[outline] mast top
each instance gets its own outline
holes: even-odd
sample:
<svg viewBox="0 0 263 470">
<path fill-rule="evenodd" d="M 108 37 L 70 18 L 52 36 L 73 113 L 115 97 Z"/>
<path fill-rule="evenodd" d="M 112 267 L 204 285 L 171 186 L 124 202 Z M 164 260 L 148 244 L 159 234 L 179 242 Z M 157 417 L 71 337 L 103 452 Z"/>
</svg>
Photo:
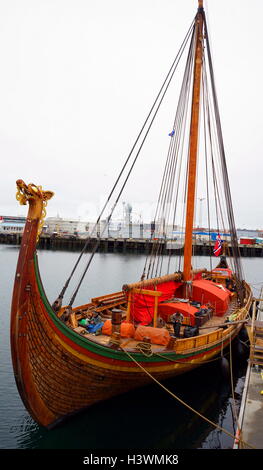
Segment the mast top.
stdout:
<svg viewBox="0 0 263 470">
<path fill-rule="evenodd" d="M 198 0 L 198 7 L 199 9 L 203 9 L 203 0 Z"/>
</svg>

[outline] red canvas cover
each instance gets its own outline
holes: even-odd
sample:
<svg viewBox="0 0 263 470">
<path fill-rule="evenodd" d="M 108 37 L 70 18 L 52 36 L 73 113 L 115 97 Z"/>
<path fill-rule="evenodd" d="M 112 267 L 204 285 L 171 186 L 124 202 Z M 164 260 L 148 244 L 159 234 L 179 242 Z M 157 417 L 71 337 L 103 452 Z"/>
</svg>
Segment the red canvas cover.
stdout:
<svg viewBox="0 0 263 470">
<path fill-rule="evenodd" d="M 154 310 L 154 302 L 155 297 L 150 295 L 138 294 L 134 294 L 132 299 L 131 310 L 131 316 L 135 323 L 139 323 L 143 325 L 147 325 L 150 324 L 153 318 Z M 162 283 L 157 285 L 156 288 L 153 286 L 147 286 L 147 290 L 156 290 L 162 292 L 162 295 L 158 299 L 158 303 L 170 299 L 176 295 L 176 290 L 177 292 L 183 283 L 172 281 L 168 282 Z"/>
<path fill-rule="evenodd" d="M 150 338 L 152 344 L 157 344 L 167 346 L 169 342 L 170 338 L 170 335 L 167 329 L 163 328 L 157 328 L 140 325 L 139 325 L 136 330 L 134 339 L 141 341 L 146 337 Z"/>
<path fill-rule="evenodd" d="M 200 272 L 199 272 L 194 275 L 194 279 L 198 280 L 201 279 L 202 279 L 202 274 L 203 274 L 201 270 Z"/>
<path fill-rule="evenodd" d="M 185 318 L 189 318 L 190 322 L 188 323 L 193 326 L 195 325 L 195 314 L 198 310 L 197 308 L 193 306 L 188 303 L 182 302 L 171 302 L 167 303 L 164 303 L 159 305 L 158 312 L 159 314 L 166 322 L 169 321 L 171 315 L 178 312 L 182 314 Z"/>
<path fill-rule="evenodd" d="M 193 292 L 192 299 L 201 303 L 202 304 L 210 304 L 214 309 L 216 315 L 221 316 L 225 313 L 228 307 L 231 293 L 228 289 L 212 282 L 208 280 L 194 280 L 193 283 Z"/>
</svg>

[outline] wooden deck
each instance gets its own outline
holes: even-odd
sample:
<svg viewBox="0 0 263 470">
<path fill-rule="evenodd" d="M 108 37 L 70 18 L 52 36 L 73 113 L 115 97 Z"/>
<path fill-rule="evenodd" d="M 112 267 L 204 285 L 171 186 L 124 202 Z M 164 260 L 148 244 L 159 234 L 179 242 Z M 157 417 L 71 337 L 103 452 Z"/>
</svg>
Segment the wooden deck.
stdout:
<svg viewBox="0 0 263 470">
<path fill-rule="evenodd" d="M 111 318 L 109 308 L 115 308 L 117 297 L 119 302 L 117 306 L 123 308 L 123 321 L 126 317 L 126 312 L 124 304 L 124 299 L 121 292 L 110 295 L 92 299 L 92 304 L 88 304 L 85 308 L 88 307 L 85 311 L 100 313 L 103 322 L 104 321 Z M 211 334 L 216 331 L 220 331 L 220 327 L 222 325 L 221 334 L 223 330 L 223 326 L 227 325 L 226 320 L 237 308 L 236 298 L 234 296 L 225 315 L 221 316 L 213 316 L 205 322 L 203 326 L 199 327 L 199 332 L 198 336 L 201 336 Z M 74 331 L 95 343 L 110 347 L 115 347 L 111 343 L 112 337 L 104 334 L 95 335 L 94 333 L 90 333 L 83 327 L 78 326 Z M 119 338 L 119 346 L 128 351 L 136 351 L 142 342 L 132 338 Z M 172 351 L 180 349 L 179 344 L 175 345 L 164 346 L 150 343 L 151 353 L 171 350 Z M 168 329 L 172 339 L 173 335 L 173 325 L 168 323 L 164 326 Z M 185 326 L 181 326 L 180 338 L 175 338 L 175 342 L 184 338 L 184 330 Z M 185 349 L 186 343 L 182 350 Z"/>
</svg>

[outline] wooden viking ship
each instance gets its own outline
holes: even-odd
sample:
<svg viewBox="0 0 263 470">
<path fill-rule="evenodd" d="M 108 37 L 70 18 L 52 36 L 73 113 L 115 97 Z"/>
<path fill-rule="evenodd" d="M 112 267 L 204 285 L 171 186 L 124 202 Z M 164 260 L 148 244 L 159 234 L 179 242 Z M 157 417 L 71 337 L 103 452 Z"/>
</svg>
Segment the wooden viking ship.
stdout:
<svg viewBox="0 0 263 470">
<path fill-rule="evenodd" d="M 185 237 L 182 257 L 184 270 L 166 272 L 153 268 L 153 264 L 160 254 L 164 242 L 155 231 L 152 238 L 153 251 L 147 258 L 147 266 L 138 282 L 126 284 L 116 292 L 87 300 L 87 304 L 73 307 L 74 295 L 69 304 L 63 306 L 63 297 L 70 280 L 70 276 L 57 300 L 51 304 L 46 296 L 39 271 L 36 248 L 42 225 L 46 206 L 53 193 L 33 184 L 26 185 L 21 179 L 17 181 L 17 198 L 21 204 L 29 204 L 29 210 L 23 235 L 15 277 L 11 315 L 11 345 L 14 374 L 19 392 L 26 408 L 36 422 L 50 429 L 66 418 L 98 402 L 148 384 L 154 379 L 160 381 L 192 370 L 223 354 L 225 349 L 238 334 L 248 316 L 252 301 L 252 295 L 249 285 L 243 280 L 232 208 L 218 108 L 211 62 L 209 39 L 203 2 L 199 0 L 197 11 L 187 37 L 190 44 L 180 97 L 173 128 L 169 136 L 170 148 L 159 200 L 163 209 L 166 202 L 173 198 L 172 183 L 177 188 L 175 169 L 180 150 L 179 145 L 179 123 L 187 113 L 185 103 L 190 103 L 188 138 L 184 127 L 184 140 L 187 144 L 185 224 Z M 208 145 L 213 148 L 214 137 L 201 151 L 199 143 L 202 108 L 210 113 L 207 123 L 208 135 L 212 132 L 210 107 L 213 103 L 215 110 L 213 114 L 218 138 L 216 146 L 220 157 L 220 165 L 227 208 L 226 213 L 231 240 L 224 252 L 218 236 L 217 249 L 221 261 L 214 267 L 193 269 L 193 235 L 195 215 L 197 179 L 197 155 L 206 154 Z M 206 68 L 208 62 L 211 98 L 205 101 L 208 79 Z M 218 187 L 216 183 L 214 194 L 218 195 Z M 216 206 L 220 218 L 221 206 Z M 87 267 L 93 258 L 92 251 Z M 160 223 L 161 231 L 165 227 Z"/>
</svg>

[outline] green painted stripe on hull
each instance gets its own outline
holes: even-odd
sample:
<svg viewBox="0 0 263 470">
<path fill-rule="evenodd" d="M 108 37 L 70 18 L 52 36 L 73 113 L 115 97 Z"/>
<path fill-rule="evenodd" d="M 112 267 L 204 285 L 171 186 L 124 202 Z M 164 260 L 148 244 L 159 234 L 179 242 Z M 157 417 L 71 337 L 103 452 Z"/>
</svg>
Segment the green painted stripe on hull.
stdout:
<svg viewBox="0 0 263 470">
<path fill-rule="evenodd" d="M 47 312 L 51 318 L 53 322 L 60 332 L 72 341 L 87 350 L 99 355 L 103 354 L 107 357 L 115 359 L 120 359 L 120 354 L 123 355 L 123 360 L 127 361 L 127 356 L 121 351 L 110 350 L 107 348 L 101 345 L 93 343 L 86 338 L 82 337 L 67 326 L 57 317 L 52 308 L 46 296 L 42 283 L 39 271 L 37 256 L 36 253 L 34 257 L 34 262 L 36 278 L 39 291 L 42 300 L 45 306 Z"/>
<path fill-rule="evenodd" d="M 41 298 L 45 306 L 46 310 L 53 322 L 60 332 L 73 342 L 77 344 L 84 349 L 100 356 L 125 362 L 133 362 L 123 351 L 110 349 L 102 345 L 96 344 L 82 337 L 64 324 L 55 314 L 46 296 L 41 279 L 38 264 L 37 253 L 35 253 L 34 258 L 35 273 L 38 287 Z M 186 359 L 193 358 L 201 354 L 205 354 L 215 348 L 215 346 L 208 347 L 190 354 L 184 355 L 168 352 L 162 352 L 166 356 L 162 360 L 157 356 L 154 355 L 149 357 L 137 352 L 133 353 L 133 355 L 137 361 L 142 362 L 161 364 L 167 360 L 179 361 L 181 359 Z"/>
</svg>

